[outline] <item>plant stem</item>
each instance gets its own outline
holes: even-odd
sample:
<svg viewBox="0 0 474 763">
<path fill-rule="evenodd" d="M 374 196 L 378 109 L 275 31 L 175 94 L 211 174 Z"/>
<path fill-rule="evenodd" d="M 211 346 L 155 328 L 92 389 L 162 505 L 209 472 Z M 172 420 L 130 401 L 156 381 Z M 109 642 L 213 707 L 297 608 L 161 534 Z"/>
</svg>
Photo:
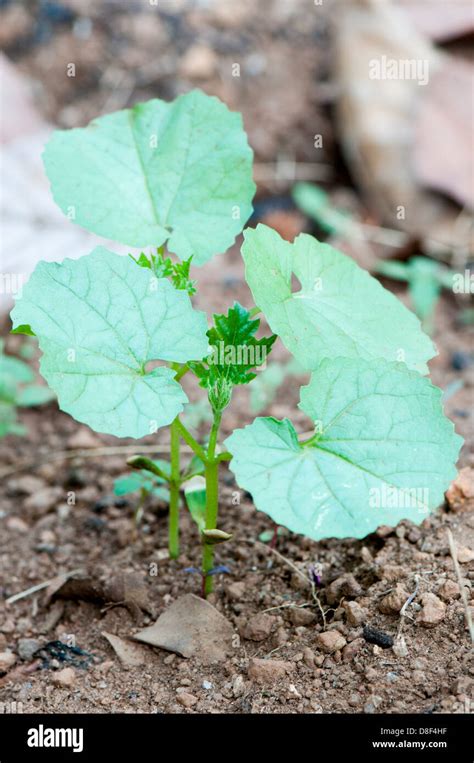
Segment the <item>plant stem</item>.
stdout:
<svg viewBox="0 0 474 763">
<path fill-rule="evenodd" d="M 179 501 L 180 479 L 180 434 L 177 417 L 172 423 L 170 428 L 171 434 L 171 469 L 170 490 L 169 517 L 169 552 L 170 558 L 175 559 L 179 556 Z"/>
<path fill-rule="evenodd" d="M 175 377 L 175 381 L 179 381 L 191 370 L 185 363 L 177 372 Z"/>
<path fill-rule="evenodd" d="M 178 418 L 174 420 L 173 424 L 175 424 L 179 434 L 191 448 L 195 454 L 199 456 L 204 463 L 206 462 L 208 457 L 205 450 L 195 439 Z"/>
<path fill-rule="evenodd" d="M 218 512 L 218 478 L 219 462 L 215 457 L 215 451 L 222 412 L 214 412 L 214 419 L 210 435 L 205 469 L 206 491 L 206 529 L 216 529 Z M 203 548 L 203 560 L 202 571 L 204 582 L 204 595 L 207 596 L 213 591 L 213 576 L 207 574 L 213 569 L 214 563 L 214 546 L 208 543 L 204 543 Z"/>
<path fill-rule="evenodd" d="M 213 462 L 206 465 L 205 475 L 206 483 L 206 529 L 215 529 L 217 524 L 218 506 L 218 462 Z M 212 569 L 214 565 L 214 546 L 204 542 L 203 549 L 203 560 L 202 570 L 204 581 L 204 594 L 206 596 L 213 591 L 213 577 L 208 574 Z"/>
<path fill-rule="evenodd" d="M 222 415 L 221 411 L 220 413 L 214 412 L 214 418 L 209 439 L 209 442 L 207 456 L 208 461 L 212 462 L 215 458 L 215 452 L 217 443 L 217 439 Z"/>
</svg>

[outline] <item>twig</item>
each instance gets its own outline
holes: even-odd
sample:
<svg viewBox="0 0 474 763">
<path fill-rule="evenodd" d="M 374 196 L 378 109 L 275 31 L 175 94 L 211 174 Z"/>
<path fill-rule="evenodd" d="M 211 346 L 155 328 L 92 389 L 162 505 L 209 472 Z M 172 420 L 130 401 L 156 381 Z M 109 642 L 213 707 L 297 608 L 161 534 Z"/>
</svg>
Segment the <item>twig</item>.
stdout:
<svg viewBox="0 0 474 763">
<path fill-rule="evenodd" d="M 47 454 L 43 457 L 33 460 L 25 460 L 12 466 L 0 470 L 0 479 L 4 478 L 12 474 L 29 469 L 34 469 L 46 463 L 58 460 L 64 460 L 78 458 L 89 458 L 105 456 L 124 455 L 138 453 L 169 453 L 169 443 L 163 443 L 158 445 L 145 445 L 115 446 L 107 446 L 95 448 L 54 451 Z M 182 452 L 192 453 L 192 449 L 182 445 Z"/>
<path fill-rule="evenodd" d="M 10 681 L 14 681 L 19 679 L 24 676 L 33 673 L 41 667 L 41 660 L 38 659 L 33 662 L 25 665 L 21 665 L 13 667 L 8 673 L 0 678 L 0 687 L 7 685 Z"/>
<path fill-rule="evenodd" d="M 15 603 L 15 602 L 46 588 L 54 581 L 55 581 L 58 576 L 57 576 L 41 583 L 35 585 L 27 589 L 8 598 L 5 602 L 7 605 Z M 77 569 L 69 572 L 64 575 L 65 580 L 83 571 L 81 569 Z"/>
<path fill-rule="evenodd" d="M 256 545 L 269 552 L 273 554 L 281 561 L 293 570 L 305 583 L 309 589 L 311 585 L 309 578 L 297 568 L 295 564 L 285 557 L 279 552 L 275 549 L 259 541 L 254 541 L 255 545 Z"/>
<path fill-rule="evenodd" d="M 418 575 L 415 575 L 415 588 L 403 605 L 400 611 L 400 619 L 395 641 L 400 641 L 402 634 L 403 629 L 407 610 L 410 605 L 414 600 L 418 592 L 419 584 L 419 579 Z"/>
<path fill-rule="evenodd" d="M 307 602 L 300 605 L 293 602 L 283 604 L 279 605 L 268 608 L 262 611 L 262 614 L 273 611 L 285 608 L 301 609 L 313 606 L 311 602 Z"/>
<path fill-rule="evenodd" d="M 326 618 L 326 614 L 323 609 L 318 595 L 316 589 L 314 582 L 311 581 L 311 588 L 312 596 L 317 605 L 322 617 L 323 623 L 323 630 L 326 630 L 327 625 Z"/>
<path fill-rule="evenodd" d="M 453 562 L 455 572 L 460 590 L 461 599 L 464 607 L 466 623 L 468 628 L 472 644 L 474 645 L 474 626 L 465 588 L 462 578 L 457 555 L 457 549 L 456 544 L 452 535 L 451 530 L 447 527 L 447 536 L 451 555 Z"/>
<path fill-rule="evenodd" d="M 314 583 L 303 573 L 297 568 L 295 564 L 285 557 L 279 552 L 276 549 L 266 545 L 259 541 L 253 542 L 260 547 L 273 554 L 286 565 L 292 569 L 311 591 L 312 596 L 317 605 L 322 617 L 324 630 L 326 628 L 326 616 L 317 593 Z"/>
</svg>

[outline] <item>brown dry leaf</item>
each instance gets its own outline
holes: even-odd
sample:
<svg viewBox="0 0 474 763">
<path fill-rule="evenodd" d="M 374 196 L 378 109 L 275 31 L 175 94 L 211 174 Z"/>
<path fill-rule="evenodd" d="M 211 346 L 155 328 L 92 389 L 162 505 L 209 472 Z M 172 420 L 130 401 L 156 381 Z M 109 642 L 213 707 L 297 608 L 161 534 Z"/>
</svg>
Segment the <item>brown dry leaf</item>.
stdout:
<svg viewBox="0 0 474 763">
<path fill-rule="evenodd" d="M 105 639 L 109 642 L 123 666 L 132 667 L 140 666 L 145 663 L 147 658 L 146 652 L 144 648 L 138 645 L 107 632 L 101 632 Z"/>
<path fill-rule="evenodd" d="M 136 640 L 173 652 L 187 658 L 195 656 L 204 664 L 223 661 L 233 650 L 233 643 L 234 631 L 231 623 L 208 602 L 192 594 L 187 594 L 176 600 L 169 608 L 165 610 L 155 623 L 134 635 Z"/>
<path fill-rule="evenodd" d="M 53 630 L 59 622 L 64 614 L 65 604 L 63 601 L 55 601 L 52 606 L 49 607 L 47 613 L 37 626 L 37 630 L 38 634 L 46 634 Z"/>
<path fill-rule="evenodd" d="M 40 669 L 41 665 L 41 660 L 38 659 L 27 664 L 23 664 L 13 667 L 10 671 L 0 678 L 0 687 L 7 685 L 10 682 L 20 682 L 28 675 Z"/>
<path fill-rule="evenodd" d="M 453 251 L 468 248 L 472 232 L 458 223 L 460 210 L 457 204 L 422 187 L 416 177 L 413 157 L 417 114 L 426 85 L 443 64 L 444 54 L 438 51 L 415 30 L 405 14 L 388 3 L 380 3 L 373 0 L 353 0 L 340 4 L 335 37 L 335 60 L 336 76 L 341 94 L 338 105 L 338 127 L 345 156 L 354 176 L 378 218 L 391 227 L 401 229 L 424 242 L 427 251 L 437 250 L 447 255 Z M 399 68 L 397 80 L 390 77 L 405 61 L 414 62 L 416 79 Z"/>
<path fill-rule="evenodd" d="M 153 614 L 152 608 L 148 598 L 148 590 L 145 582 L 141 576 L 135 573 L 121 572 L 115 576 L 109 575 L 105 581 L 93 575 L 81 578 L 75 577 L 67 580 L 55 590 L 53 596 L 61 599 L 80 600 L 89 601 L 100 605 L 105 604 L 125 605 L 135 619 L 139 618 L 141 610 Z"/>
<path fill-rule="evenodd" d="M 416 127 L 415 144 L 415 161 L 416 175 L 419 182 L 428 187 L 445 192 L 462 205 L 474 210 L 474 169 L 473 138 L 472 134 L 474 112 L 472 98 L 468 97 L 468 93 L 474 93 L 474 66 L 470 63 L 450 57 L 446 57 L 438 70 L 434 72 L 422 94 Z"/>
<path fill-rule="evenodd" d="M 472 0 L 456 0 L 447 6 L 446 0 L 396 0 L 396 4 L 402 8 L 404 13 L 408 14 L 417 30 L 431 39 L 439 42 L 446 41 L 458 37 L 474 33 L 474 13 Z"/>
</svg>

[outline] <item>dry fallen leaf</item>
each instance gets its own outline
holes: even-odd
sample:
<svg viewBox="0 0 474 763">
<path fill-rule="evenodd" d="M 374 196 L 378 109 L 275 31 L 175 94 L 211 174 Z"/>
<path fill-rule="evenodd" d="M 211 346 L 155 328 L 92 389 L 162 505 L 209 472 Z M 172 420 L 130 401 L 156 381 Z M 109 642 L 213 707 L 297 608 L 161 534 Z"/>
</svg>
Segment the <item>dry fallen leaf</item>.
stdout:
<svg viewBox="0 0 474 763">
<path fill-rule="evenodd" d="M 438 70 L 434 72 L 421 95 L 419 112 L 416 124 L 415 149 L 415 159 L 416 175 L 419 182 L 428 187 L 444 192 L 469 209 L 474 209 L 474 155 L 472 149 L 473 110 L 472 101 L 467 95 L 474 92 L 474 66 L 470 63 L 450 57 L 446 57 Z"/>
<path fill-rule="evenodd" d="M 340 4 L 335 37 L 335 73 L 341 94 L 338 103 L 338 127 L 344 152 L 351 171 L 378 218 L 391 227 L 400 229 L 423 242 L 428 251 L 438 250 L 449 256 L 453 249 L 467 249 L 473 232 L 458 223 L 460 208 L 454 202 L 422 187 L 416 176 L 414 158 L 416 118 L 426 86 L 443 64 L 445 56 L 417 32 L 405 14 L 388 3 L 378 3 L 365 0 L 351 0 Z M 403 62 L 413 62 L 413 69 L 402 70 Z M 450 146 L 445 146 L 445 152 L 450 152 Z"/>
<path fill-rule="evenodd" d="M 141 576 L 135 573 L 121 572 L 116 575 L 109 575 L 105 581 L 93 575 L 80 578 L 69 578 L 55 590 L 51 598 L 89 601 L 100 605 L 105 604 L 125 605 L 135 619 L 139 618 L 141 610 L 153 614 L 148 597 L 148 590 L 145 582 Z"/>
<path fill-rule="evenodd" d="M 188 594 L 181 597 L 165 610 L 155 623 L 134 635 L 136 640 L 176 653 L 184 657 L 196 657 L 205 664 L 223 661 L 233 650 L 233 643 L 234 631 L 231 623 L 208 602 L 192 594 Z"/>
<path fill-rule="evenodd" d="M 147 658 L 146 650 L 138 645 L 107 632 L 102 632 L 102 634 L 110 644 L 123 666 L 134 667 L 139 666 L 145 663 Z"/>
<path fill-rule="evenodd" d="M 431 39 L 439 42 L 474 33 L 474 14 L 471 0 L 457 0 L 449 4 L 449 11 L 447 12 L 446 0 L 396 0 L 396 4 L 408 14 L 418 31 Z"/>
</svg>

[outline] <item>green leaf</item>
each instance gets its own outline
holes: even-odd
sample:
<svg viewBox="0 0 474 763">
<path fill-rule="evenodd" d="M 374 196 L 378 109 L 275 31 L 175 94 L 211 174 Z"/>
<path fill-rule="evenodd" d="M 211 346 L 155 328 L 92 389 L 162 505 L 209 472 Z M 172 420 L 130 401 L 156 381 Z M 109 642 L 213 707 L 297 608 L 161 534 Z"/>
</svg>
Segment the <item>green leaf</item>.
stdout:
<svg viewBox="0 0 474 763">
<path fill-rule="evenodd" d="M 128 255 L 140 266 L 152 270 L 157 278 L 169 277 L 176 289 L 187 291 L 190 296 L 196 293 L 196 281 L 190 279 L 190 269 L 192 256 L 183 262 L 173 262 L 170 257 L 166 257 L 159 249 L 156 255 L 151 252 L 150 259 L 142 252 L 137 260 L 132 255 Z"/>
<path fill-rule="evenodd" d="M 0 393 L 0 438 L 9 434 L 22 435 L 26 434 L 27 430 L 24 426 L 17 422 L 16 411 L 15 406 L 9 402 L 2 399 L 1 392 Z"/>
<path fill-rule="evenodd" d="M 325 360 L 313 374 L 309 386 L 302 388 L 300 408 L 315 422 L 315 436 L 304 444 L 299 443 L 296 431 L 289 420 L 278 421 L 273 418 L 257 418 L 251 425 L 236 431 L 226 440 L 225 445 L 233 456 L 230 466 L 240 487 L 251 492 L 257 508 L 271 516 L 276 523 L 317 540 L 326 537 L 363 537 L 383 524 L 394 526 L 404 517 L 418 523 L 442 502 L 444 492 L 456 474 L 455 463 L 462 441 L 442 411 L 441 391 L 417 373 L 408 371 L 404 364 L 339 358 L 334 360 Z"/>
<path fill-rule="evenodd" d="M 186 467 L 183 474 L 184 479 L 188 480 L 195 476 L 201 476 L 205 474 L 205 465 L 201 458 L 194 454 Z"/>
<path fill-rule="evenodd" d="M 233 385 L 250 383 L 257 375 L 250 370 L 257 367 L 265 367 L 266 359 L 277 337 L 273 336 L 256 339 L 255 334 L 259 328 L 260 319 L 250 319 L 250 313 L 237 302 L 229 309 L 227 315 L 222 314 L 213 316 L 215 325 L 207 333 L 212 352 L 200 363 L 188 363 L 199 378 L 201 387 L 210 388 L 221 380 L 228 382 Z"/>
<path fill-rule="evenodd" d="M 9 378 L 16 384 L 28 383 L 34 380 L 34 375 L 29 366 L 18 358 L 8 355 L 4 355 L 0 349 L 0 376 L 3 381 Z"/>
<path fill-rule="evenodd" d="M 143 490 L 165 500 L 169 500 L 169 491 L 164 487 L 165 481 L 157 475 L 153 475 L 143 469 L 117 478 L 114 482 L 114 494 L 120 496 Z M 160 469 L 166 473 L 170 473 L 170 466 L 168 462 L 161 460 L 154 460 L 154 462 Z"/>
<path fill-rule="evenodd" d="M 409 271 L 407 263 L 394 260 L 383 260 L 376 264 L 376 271 L 380 274 L 386 277 L 394 280 L 407 281 L 409 280 Z"/>
<path fill-rule="evenodd" d="M 418 317 L 423 321 L 429 318 L 433 312 L 440 295 L 441 289 L 444 285 L 452 286 L 452 272 L 441 264 L 427 257 L 413 256 L 406 263 L 395 261 L 386 261 L 379 263 L 377 269 L 380 274 L 398 280 L 404 280 L 408 282 L 411 302 Z"/>
<path fill-rule="evenodd" d="M 27 429 L 17 422 L 16 406 L 25 407 L 39 405 L 55 398 L 54 394 L 48 387 L 31 384 L 34 379 L 34 374 L 28 365 L 18 358 L 3 354 L 4 343 L 0 339 L 0 437 L 10 434 L 24 434 Z"/>
<path fill-rule="evenodd" d="M 16 399 L 17 405 L 21 407 L 32 407 L 41 405 L 55 400 L 56 396 L 54 392 L 48 387 L 44 385 L 30 385 L 19 390 Z"/>
<path fill-rule="evenodd" d="M 323 358 L 343 357 L 384 358 L 388 360 L 405 362 L 409 368 L 427 373 L 426 363 L 436 352 L 431 340 L 422 332 L 419 321 L 398 299 L 347 256 L 306 234 L 300 234 L 292 244 L 283 240 L 277 232 L 260 224 L 255 230 L 246 229 L 242 253 L 246 268 L 246 278 L 256 303 L 264 313 L 271 328 L 306 369 L 313 370 Z M 301 287 L 292 288 L 292 274 L 299 280 Z"/>
<path fill-rule="evenodd" d="M 24 325 L 20 325 L 14 329 L 13 329 L 9 332 L 12 334 L 21 334 L 31 336 L 35 336 L 35 335 L 30 326 L 26 324 Z"/>
<path fill-rule="evenodd" d="M 193 309 L 187 293 L 177 290 L 165 279 L 157 279 L 147 271 L 136 266 L 131 260 L 98 247 L 92 253 L 77 260 L 65 259 L 62 264 L 40 262 L 11 313 L 14 325 L 28 322 L 33 326 L 42 351 L 41 372 L 51 388 L 57 393 L 60 407 L 95 430 L 123 437 L 142 437 L 169 423 L 180 413 L 187 398 L 181 387 L 174 379 L 175 371 L 166 367 L 146 368 L 150 361 L 182 362 L 201 357 L 207 347 L 205 315 Z"/>
<path fill-rule="evenodd" d="M 183 484 L 184 493 L 187 506 L 193 520 L 201 531 L 205 530 L 206 518 L 206 484 L 205 479 L 201 476 L 195 476 Z"/>
<path fill-rule="evenodd" d="M 202 265 L 215 254 L 226 250 L 241 231 L 252 210 L 251 202 L 256 188 L 252 180 L 252 152 L 248 145 L 240 114 L 231 112 L 216 98 L 194 90 L 170 103 L 156 99 L 94 120 L 88 127 L 54 133 L 44 152 L 44 161 L 55 201 L 70 218 L 90 231 L 134 247 L 167 244 L 168 250 L 183 259 L 193 256 L 193 265 Z"/>
<path fill-rule="evenodd" d="M 304 182 L 298 182 L 294 187 L 292 192 L 293 198 L 296 204 L 306 215 L 315 220 L 319 227 L 327 233 L 332 235 L 345 234 L 349 231 L 352 221 L 348 213 L 342 212 L 332 207 L 329 197 L 322 189 L 315 185 Z"/>
<path fill-rule="evenodd" d="M 152 478 L 149 474 L 146 475 L 140 471 L 119 477 L 114 482 L 114 494 L 118 496 L 128 495 L 129 494 L 143 489 L 149 492 L 152 490 L 155 484 Z"/>
</svg>

